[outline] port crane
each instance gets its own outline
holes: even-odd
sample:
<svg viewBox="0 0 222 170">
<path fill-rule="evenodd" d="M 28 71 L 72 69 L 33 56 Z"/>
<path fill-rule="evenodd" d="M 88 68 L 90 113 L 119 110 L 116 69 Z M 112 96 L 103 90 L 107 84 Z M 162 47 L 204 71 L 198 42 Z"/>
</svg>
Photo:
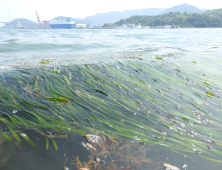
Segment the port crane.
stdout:
<svg viewBox="0 0 222 170">
<path fill-rule="evenodd" d="M 36 14 L 38 22 L 38 26 L 39 30 L 41 28 L 48 28 L 48 25 L 49 21 L 43 20 L 45 21 L 41 21 L 38 15 L 37 11 L 36 10 Z"/>
</svg>

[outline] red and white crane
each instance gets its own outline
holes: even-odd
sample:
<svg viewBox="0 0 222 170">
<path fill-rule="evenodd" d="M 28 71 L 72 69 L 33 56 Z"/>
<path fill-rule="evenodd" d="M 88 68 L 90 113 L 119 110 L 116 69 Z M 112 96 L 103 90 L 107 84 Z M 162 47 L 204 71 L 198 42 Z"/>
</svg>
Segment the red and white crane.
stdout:
<svg viewBox="0 0 222 170">
<path fill-rule="evenodd" d="M 49 21 L 43 20 L 45 21 L 41 21 L 38 15 L 37 11 L 36 10 L 36 14 L 38 22 L 38 28 L 48 28 L 48 25 Z"/>
</svg>

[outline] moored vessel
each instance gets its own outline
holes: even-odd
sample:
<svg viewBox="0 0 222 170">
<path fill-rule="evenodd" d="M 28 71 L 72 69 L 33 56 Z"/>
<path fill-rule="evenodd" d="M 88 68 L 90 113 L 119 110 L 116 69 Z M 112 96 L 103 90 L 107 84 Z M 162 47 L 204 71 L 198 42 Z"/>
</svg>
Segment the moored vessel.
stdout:
<svg viewBox="0 0 222 170">
<path fill-rule="evenodd" d="M 61 21 L 53 20 L 49 22 L 49 24 L 51 28 L 66 29 L 72 29 L 76 27 L 76 22 L 72 20 L 73 19 L 69 17 L 65 20 Z"/>
<path fill-rule="evenodd" d="M 19 22 L 21 21 L 18 21 L 17 28 L 18 29 L 24 29 L 26 27 L 24 26 Z"/>
</svg>

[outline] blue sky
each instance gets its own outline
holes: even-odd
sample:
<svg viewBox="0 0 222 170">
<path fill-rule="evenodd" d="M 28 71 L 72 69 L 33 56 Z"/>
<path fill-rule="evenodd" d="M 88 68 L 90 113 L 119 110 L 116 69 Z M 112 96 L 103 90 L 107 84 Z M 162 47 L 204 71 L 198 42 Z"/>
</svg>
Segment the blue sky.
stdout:
<svg viewBox="0 0 222 170">
<path fill-rule="evenodd" d="M 103 13 L 111 11 L 123 11 L 128 9 L 130 10 L 146 8 L 152 7 L 155 8 L 169 8 L 180 4 L 187 3 L 194 6 L 198 7 L 200 9 L 213 9 L 222 8 L 222 2 L 219 0 L 204 1 L 196 0 L 154 0 L 156 1 L 140 0 L 133 1 L 127 0 L 108 0 L 110 1 L 102 0 L 83 0 L 79 1 L 69 0 L 56 1 L 48 0 L 0 0 L 0 21 L 7 21 L 10 19 L 22 18 L 26 18 L 33 21 L 37 21 L 35 12 L 37 9 L 40 18 L 48 20 L 58 16 L 68 16 L 78 18 L 84 18 L 87 16 L 93 15 L 97 13 Z M 11 18 L 8 14 L 8 5 L 10 10 Z"/>
</svg>

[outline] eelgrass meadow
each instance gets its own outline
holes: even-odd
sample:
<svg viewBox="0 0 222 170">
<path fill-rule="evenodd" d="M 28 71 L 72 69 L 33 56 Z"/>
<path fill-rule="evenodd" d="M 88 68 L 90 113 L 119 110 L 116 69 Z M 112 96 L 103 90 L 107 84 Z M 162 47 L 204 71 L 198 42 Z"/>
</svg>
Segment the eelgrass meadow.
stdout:
<svg viewBox="0 0 222 170">
<path fill-rule="evenodd" d="M 107 62 L 98 62 L 83 64 L 76 64 L 72 63 L 58 66 L 48 63 L 42 63 L 37 67 L 20 67 L 9 69 L 8 71 L 2 70 L 0 74 L 0 112 L 1 130 L 0 134 L 5 137 L 8 141 L 20 143 L 22 137 L 33 147 L 38 147 L 35 143 L 26 133 L 27 128 L 45 136 L 46 146 L 46 150 L 48 149 L 50 139 L 56 150 L 59 149 L 56 142 L 57 138 L 65 138 L 71 134 L 77 134 L 81 135 L 90 134 L 104 135 L 114 140 L 129 143 L 133 142 L 152 144 L 183 155 L 197 155 L 202 158 L 217 162 L 221 162 L 222 152 L 222 135 L 221 131 L 222 125 L 221 115 L 222 99 L 222 89 L 220 69 L 222 66 L 222 62 L 216 59 L 210 59 L 207 57 L 200 57 L 195 59 L 183 58 L 178 59 L 174 56 L 168 55 L 162 56 L 144 56 L 140 57 L 117 59 L 113 59 Z"/>
</svg>

